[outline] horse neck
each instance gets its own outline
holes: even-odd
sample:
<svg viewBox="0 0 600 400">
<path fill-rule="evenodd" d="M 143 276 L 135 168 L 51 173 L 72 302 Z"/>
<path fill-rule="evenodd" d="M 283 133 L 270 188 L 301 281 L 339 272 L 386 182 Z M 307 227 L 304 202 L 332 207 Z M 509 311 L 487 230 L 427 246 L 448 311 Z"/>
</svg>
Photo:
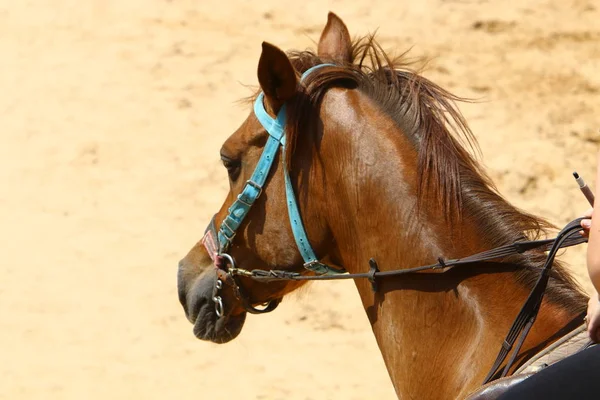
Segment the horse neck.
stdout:
<svg viewBox="0 0 600 400">
<path fill-rule="evenodd" d="M 324 206 L 320 213 L 328 216 L 328 225 L 336 244 L 331 253 L 332 259 L 351 272 L 366 272 L 369 258 L 376 259 L 381 270 L 399 269 L 434 263 L 438 257 L 451 258 L 460 257 L 490 248 L 489 243 L 479 233 L 468 214 L 459 228 L 449 229 L 443 214 L 437 206 L 417 208 L 417 157 L 413 146 L 389 119 L 382 117 L 364 96 L 357 93 L 334 91 L 324 103 L 322 115 L 339 115 L 334 128 L 328 132 L 327 125 L 320 141 L 320 153 L 337 155 L 321 161 L 322 170 L 316 173 Z M 497 268 L 488 265 L 472 265 L 470 272 L 427 273 L 380 280 L 378 293 L 373 293 L 369 281 L 357 280 L 356 284 L 392 381 L 399 396 L 408 395 L 420 399 L 454 397 L 466 394 L 481 383 L 528 292 L 515 278 L 510 265 Z M 545 343 L 573 317 L 557 305 L 545 302 L 537 322 L 522 350 L 528 350 Z M 361 112 L 349 111 L 357 101 L 361 101 Z M 483 273 L 472 273 L 480 268 Z"/>
</svg>

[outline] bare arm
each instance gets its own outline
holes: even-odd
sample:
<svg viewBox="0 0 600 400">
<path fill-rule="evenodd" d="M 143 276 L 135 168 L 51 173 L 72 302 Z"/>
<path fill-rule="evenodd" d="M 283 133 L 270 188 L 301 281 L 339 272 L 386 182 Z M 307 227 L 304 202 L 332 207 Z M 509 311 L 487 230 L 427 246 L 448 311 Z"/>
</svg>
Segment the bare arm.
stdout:
<svg viewBox="0 0 600 400">
<path fill-rule="evenodd" d="M 592 223 L 589 231 L 589 235 L 587 255 L 587 266 L 589 275 L 592 283 L 597 292 L 600 292 L 600 207 L 595 207 L 595 208 L 592 214 Z M 596 202 L 600 201 L 600 153 L 598 153 L 597 170 L 595 185 L 595 194 Z"/>
<path fill-rule="evenodd" d="M 584 219 L 581 224 L 584 229 L 584 235 L 588 235 L 587 262 L 588 273 L 595 290 L 589 299 L 586 320 L 588 333 L 591 339 L 595 342 L 600 342 L 600 301 L 598 293 L 600 290 L 600 206 L 588 210 L 584 215 L 592 219 Z M 595 182 L 595 199 L 600 202 L 600 153 L 598 153 L 596 181 Z"/>
</svg>

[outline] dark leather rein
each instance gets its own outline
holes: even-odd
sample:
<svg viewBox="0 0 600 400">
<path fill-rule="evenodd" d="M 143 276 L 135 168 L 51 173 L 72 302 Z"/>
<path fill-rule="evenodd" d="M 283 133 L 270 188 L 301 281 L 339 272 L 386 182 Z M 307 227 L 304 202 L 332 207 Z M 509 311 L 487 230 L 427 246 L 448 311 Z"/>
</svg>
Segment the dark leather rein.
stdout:
<svg viewBox="0 0 600 400">
<path fill-rule="evenodd" d="M 437 263 L 412 268 L 384 271 L 379 270 L 377 263 L 374 259 L 369 260 L 370 268 L 368 272 L 348 274 L 342 271 L 338 274 L 332 275 L 303 275 L 299 273 L 280 270 L 263 270 L 259 269 L 249 270 L 237 268 L 232 257 L 224 253 L 216 265 L 218 278 L 233 287 L 235 296 L 241 301 L 243 307 L 248 311 L 255 314 L 269 312 L 276 308 L 281 299 L 271 300 L 264 309 L 258 309 L 252 306 L 245 292 L 236 277 L 245 277 L 261 282 L 284 281 L 314 281 L 356 279 L 368 279 L 371 283 L 373 291 L 377 292 L 379 279 L 416 273 L 429 270 L 440 270 L 444 272 L 457 267 L 482 262 L 496 260 L 515 254 L 521 254 L 529 250 L 538 249 L 549 252 L 539 277 L 508 333 L 502 345 L 496 360 L 485 379 L 484 384 L 496 378 L 506 376 L 510 370 L 538 314 L 549 279 L 555 257 L 559 249 L 584 243 L 588 240 L 580 234 L 582 217 L 569 222 L 553 239 L 516 242 L 459 259 L 444 260 L 440 258 Z M 497 372 L 514 346 L 513 353 L 499 376 Z"/>
</svg>

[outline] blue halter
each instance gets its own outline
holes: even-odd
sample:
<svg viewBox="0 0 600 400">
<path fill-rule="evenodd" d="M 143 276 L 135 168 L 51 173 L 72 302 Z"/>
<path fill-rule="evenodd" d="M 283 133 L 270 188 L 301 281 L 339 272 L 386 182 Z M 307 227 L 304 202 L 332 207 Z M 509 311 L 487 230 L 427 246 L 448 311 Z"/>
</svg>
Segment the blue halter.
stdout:
<svg viewBox="0 0 600 400">
<path fill-rule="evenodd" d="M 254 104 L 254 112 L 258 120 L 270 135 L 254 172 L 235 201 L 228 210 L 228 214 L 223 221 L 218 232 L 219 253 L 222 254 L 226 252 L 234 238 L 237 230 L 248 213 L 252 205 L 260 195 L 277 153 L 281 146 L 284 155 L 286 142 L 285 130 L 286 120 L 286 108 L 284 104 L 274 119 L 266 111 L 263 103 L 264 95 L 261 91 Z M 282 158 L 284 176 L 287 208 L 292 230 L 297 246 L 304 261 L 304 267 L 309 270 L 321 275 L 329 275 L 343 273 L 319 262 L 310 244 L 303 224 L 285 160 Z M 309 69 L 302 75 L 301 81 L 315 70 L 333 64 L 320 64 Z"/>
</svg>

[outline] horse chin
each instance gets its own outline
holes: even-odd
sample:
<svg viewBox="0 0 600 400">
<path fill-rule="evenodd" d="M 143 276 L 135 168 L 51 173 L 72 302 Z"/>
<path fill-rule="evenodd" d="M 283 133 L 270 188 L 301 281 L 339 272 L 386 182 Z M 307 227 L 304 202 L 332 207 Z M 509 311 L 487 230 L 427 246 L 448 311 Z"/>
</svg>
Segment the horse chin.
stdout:
<svg viewBox="0 0 600 400">
<path fill-rule="evenodd" d="M 225 315 L 219 318 L 216 314 L 214 307 L 209 305 L 208 307 L 202 307 L 195 321 L 193 331 L 194 335 L 199 339 L 213 342 L 219 344 L 226 343 L 236 338 L 240 333 L 243 327 L 246 317 L 246 311 L 235 316 Z"/>
<path fill-rule="evenodd" d="M 231 311 L 227 309 L 227 303 L 225 310 L 225 315 L 218 317 L 215 309 L 215 304 L 212 300 L 212 289 L 217 278 L 210 274 L 198 278 L 190 290 L 186 293 L 182 293 L 184 308 L 189 321 L 194 325 L 193 330 L 194 335 L 199 339 L 209 341 L 216 343 L 225 343 L 230 341 L 237 337 L 242 330 L 246 317 L 246 311 L 235 315 L 231 315 Z"/>
</svg>

